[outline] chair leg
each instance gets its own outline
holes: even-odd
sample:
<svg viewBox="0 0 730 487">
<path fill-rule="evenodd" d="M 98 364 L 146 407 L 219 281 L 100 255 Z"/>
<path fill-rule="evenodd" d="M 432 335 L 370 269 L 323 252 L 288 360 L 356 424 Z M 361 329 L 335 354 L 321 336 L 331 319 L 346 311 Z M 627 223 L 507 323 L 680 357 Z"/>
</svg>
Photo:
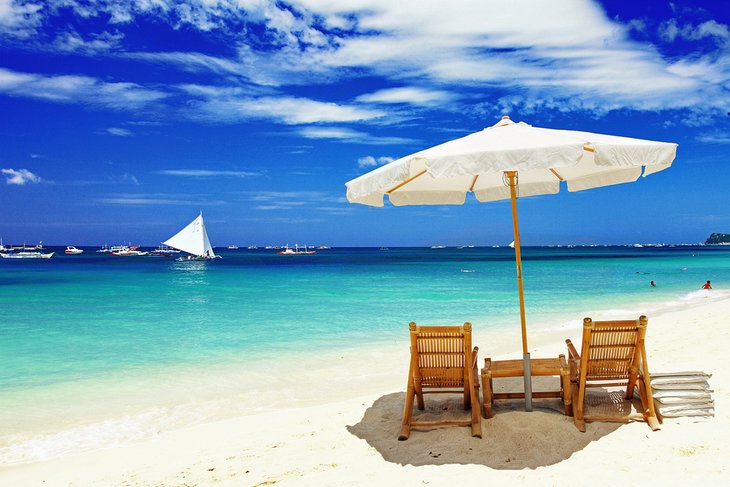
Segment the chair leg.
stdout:
<svg viewBox="0 0 730 487">
<path fill-rule="evenodd" d="M 418 383 L 414 385 L 414 390 L 416 397 L 417 401 L 417 406 L 419 410 L 424 410 L 425 408 L 424 398 L 422 389 L 420 383 Z"/>
<path fill-rule="evenodd" d="M 476 391 L 472 392 L 472 403 L 471 407 L 472 425 L 472 436 L 475 437 L 482 438 L 481 416 L 478 399 Z"/>
<path fill-rule="evenodd" d="M 587 431 L 586 430 L 585 422 L 583 414 L 583 404 L 578 401 L 579 390 L 578 384 L 574 383 L 571 383 L 571 390 L 574 422 L 579 431 L 583 432 Z"/>
<path fill-rule="evenodd" d="M 484 417 L 488 419 L 492 417 L 492 399 L 491 376 L 491 372 L 483 368 L 481 374 L 482 385 L 483 405 Z"/>
<path fill-rule="evenodd" d="M 409 373 L 409 378 L 405 398 L 405 403 L 401 430 L 397 440 L 403 441 L 408 439 L 410 435 L 411 422 L 412 418 L 414 402 L 415 390 L 413 383 L 413 380 Z"/>
<path fill-rule="evenodd" d="M 642 404 L 643 414 L 647 423 L 654 432 L 660 429 L 659 423 L 654 411 L 653 404 L 649 403 L 654 399 L 648 397 L 647 390 L 643 378 L 638 379 L 639 393 Z"/>
<path fill-rule="evenodd" d="M 482 438 L 481 419 L 481 415 L 479 399 L 479 387 L 478 370 L 475 366 L 470 372 L 469 376 L 468 387 L 470 390 L 471 425 L 472 431 L 472 436 L 475 437 Z"/>
<path fill-rule="evenodd" d="M 464 410 L 469 410 L 471 406 L 471 394 L 467 381 L 467 385 L 464 387 L 463 400 L 463 406 Z"/>
<path fill-rule="evenodd" d="M 636 383 L 637 385 L 638 373 L 638 367 L 633 365 L 630 369 L 629 378 L 626 391 L 625 398 L 627 400 L 633 400 L 633 394 Z"/>
<path fill-rule="evenodd" d="M 570 382 L 569 372 L 567 368 L 561 368 L 561 387 L 562 397 L 564 404 L 564 414 L 567 416 L 573 416 L 573 411 L 572 398 Z"/>
</svg>

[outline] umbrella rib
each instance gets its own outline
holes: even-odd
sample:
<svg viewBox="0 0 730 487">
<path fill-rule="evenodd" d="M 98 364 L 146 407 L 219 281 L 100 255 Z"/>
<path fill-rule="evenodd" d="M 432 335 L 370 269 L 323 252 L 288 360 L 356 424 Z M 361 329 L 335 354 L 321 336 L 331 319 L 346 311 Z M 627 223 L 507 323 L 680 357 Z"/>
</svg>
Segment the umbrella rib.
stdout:
<svg viewBox="0 0 730 487">
<path fill-rule="evenodd" d="M 475 175 L 471 185 L 469 189 L 469 192 L 473 192 L 474 187 L 479 176 L 478 174 L 476 175 Z"/>
<path fill-rule="evenodd" d="M 412 177 L 406 180 L 387 191 L 386 190 L 386 194 L 389 194 L 393 192 L 407 184 L 426 173 L 428 171 L 425 169 L 420 172 Z"/>
<path fill-rule="evenodd" d="M 555 169 L 551 168 L 549 169 L 560 181 L 564 181 L 564 179 Z"/>
</svg>

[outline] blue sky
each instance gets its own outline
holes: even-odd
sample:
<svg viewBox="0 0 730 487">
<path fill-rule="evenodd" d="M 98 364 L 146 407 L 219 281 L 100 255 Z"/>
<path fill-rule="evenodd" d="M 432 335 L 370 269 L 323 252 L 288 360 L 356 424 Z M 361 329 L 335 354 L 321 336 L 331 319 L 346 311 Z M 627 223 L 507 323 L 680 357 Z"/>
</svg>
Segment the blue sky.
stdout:
<svg viewBox="0 0 730 487">
<path fill-rule="evenodd" d="M 171 236 L 203 210 L 212 244 L 418 245 L 505 244 L 512 240 L 509 202 L 444 207 L 372 208 L 347 204 L 343 183 L 387 161 L 494 124 L 503 113 L 536 126 L 591 131 L 679 143 L 678 155 L 673 168 L 632 184 L 519 200 L 522 239 L 525 245 L 703 241 L 711 232 L 730 232 L 730 167 L 730 9 L 725 2 L 468 1 L 318 0 L 275 2 L 260 0 L 195 0 L 184 3 L 167 0 L 47 0 L 24 1 L 0 0 L 0 235 L 5 243 L 110 244 L 125 241 L 153 245 Z"/>
</svg>

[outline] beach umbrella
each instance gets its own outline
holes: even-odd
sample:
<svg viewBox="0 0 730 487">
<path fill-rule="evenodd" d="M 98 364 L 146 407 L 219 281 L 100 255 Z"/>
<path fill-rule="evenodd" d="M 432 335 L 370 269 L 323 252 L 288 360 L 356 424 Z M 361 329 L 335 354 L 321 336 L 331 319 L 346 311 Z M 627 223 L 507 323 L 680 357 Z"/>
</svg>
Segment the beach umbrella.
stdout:
<svg viewBox="0 0 730 487">
<path fill-rule="evenodd" d="M 504 116 L 498 123 L 481 131 L 408 155 L 365 174 L 346 183 L 348 202 L 383 207 L 385 194 L 394 206 L 421 205 L 460 205 L 465 203 L 467 194 L 472 192 L 478 202 L 486 202 L 511 199 L 524 366 L 526 410 L 531 410 L 530 354 L 528 349 L 522 275 L 520 239 L 516 200 L 520 197 L 558 193 L 562 182 L 570 192 L 635 181 L 642 175 L 647 176 L 670 167 L 676 153 L 677 144 L 577 131 L 534 127 L 524 122 L 516 123 Z"/>
</svg>

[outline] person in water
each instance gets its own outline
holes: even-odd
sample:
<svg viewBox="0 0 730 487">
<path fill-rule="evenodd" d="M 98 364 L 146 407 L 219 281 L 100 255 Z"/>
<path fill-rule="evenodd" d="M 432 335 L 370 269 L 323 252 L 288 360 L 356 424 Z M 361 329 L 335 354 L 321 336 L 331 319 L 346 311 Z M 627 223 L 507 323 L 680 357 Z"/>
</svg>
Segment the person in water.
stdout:
<svg viewBox="0 0 730 487">
<path fill-rule="evenodd" d="M 703 286 L 702 289 L 712 289 L 711 283 L 709 279 Z"/>
<path fill-rule="evenodd" d="M 655 287 L 656 286 L 655 281 L 651 280 L 653 281 L 650 281 L 650 285 L 653 287 Z"/>
</svg>

